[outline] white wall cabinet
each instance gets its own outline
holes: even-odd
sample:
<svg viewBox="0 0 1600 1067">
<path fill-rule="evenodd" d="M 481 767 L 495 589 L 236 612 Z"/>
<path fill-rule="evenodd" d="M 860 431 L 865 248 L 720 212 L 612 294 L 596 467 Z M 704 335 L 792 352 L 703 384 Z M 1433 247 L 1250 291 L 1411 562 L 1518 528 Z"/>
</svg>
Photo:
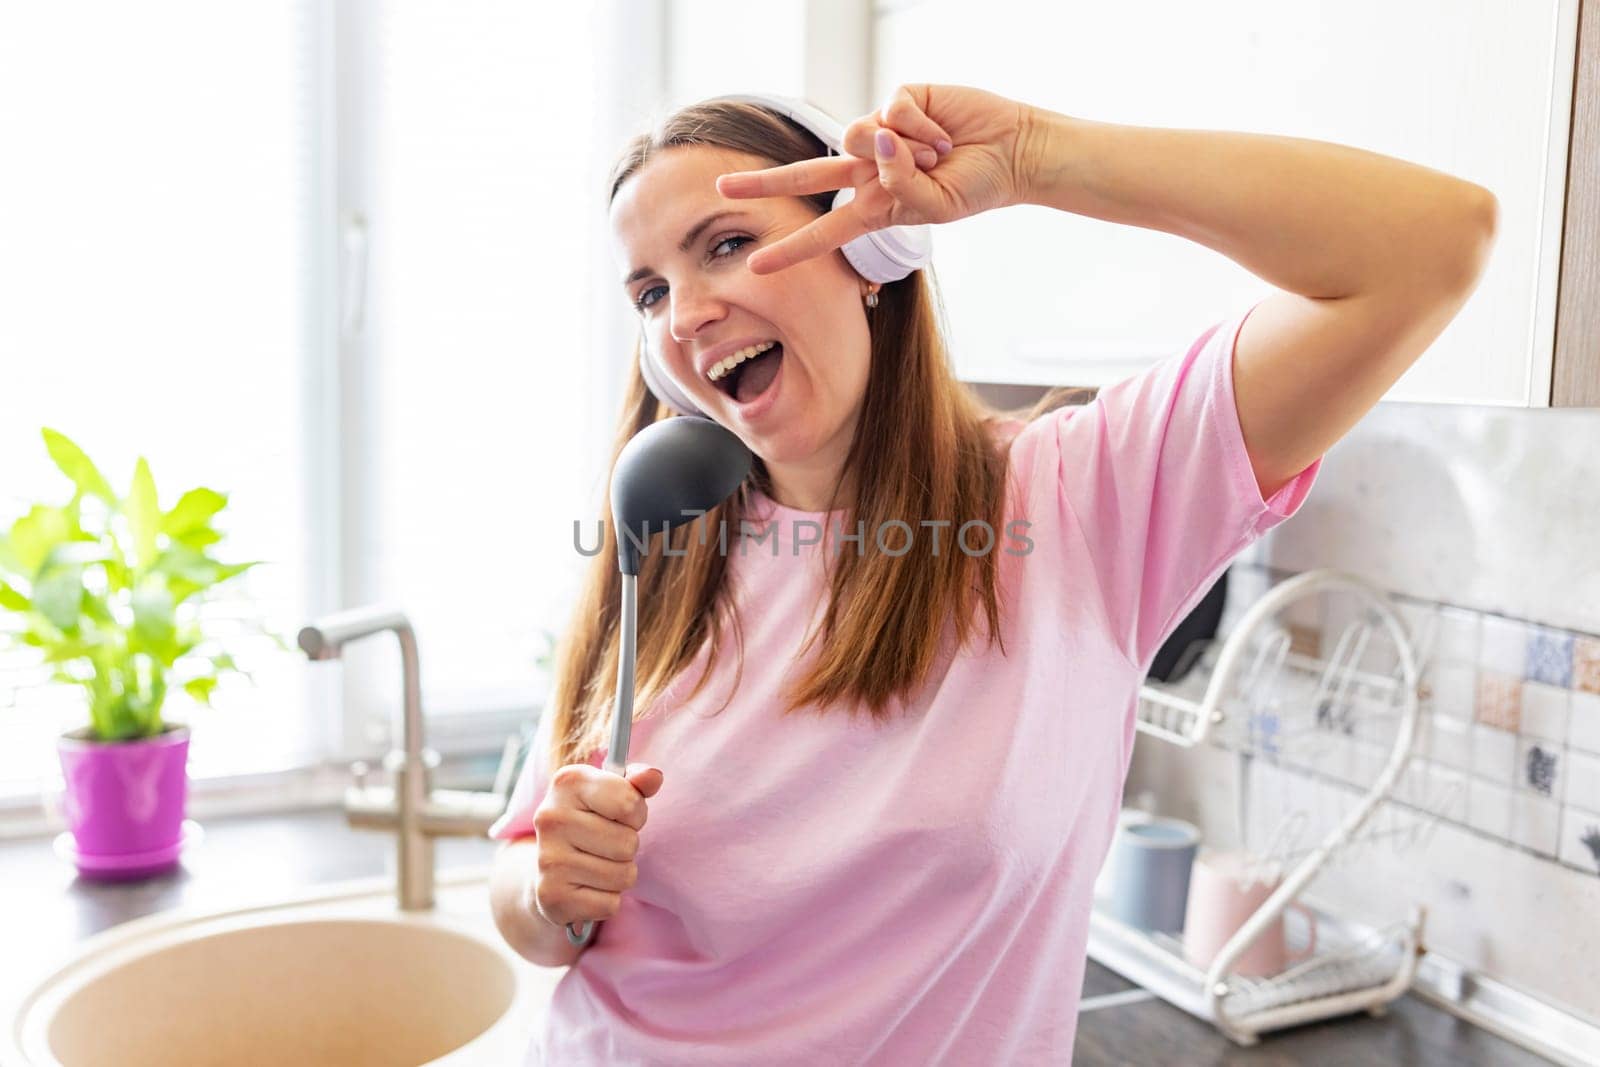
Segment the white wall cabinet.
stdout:
<svg viewBox="0 0 1600 1067">
<path fill-rule="evenodd" d="M 901 82 L 933 81 L 974 85 L 1070 115 L 1132 125 L 1243 130 L 1339 142 L 1406 159 L 1479 183 L 1495 192 L 1502 206 L 1499 239 L 1478 290 L 1449 327 L 1385 398 L 1395 400 L 1524 406 L 1600 404 L 1600 358 L 1595 355 L 1595 163 L 1575 155 L 1569 184 L 1569 144 L 1594 155 L 1594 108 L 1581 94 L 1596 91 L 1595 28 L 1586 26 L 1582 64 L 1578 63 L 1579 0 L 1219 0 L 1150 0 L 1136 5 L 990 0 L 978 12 L 968 0 L 879 2 L 874 17 L 872 90 L 876 101 Z M 1018 207 L 945 226 L 936 235 L 935 269 L 945 299 L 955 361 L 964 379 L 1032 384 L 1106 385 L 1174 352 L 1211 323 L 1241 310 L 1271 287 L 1217 252 L 1173 235 L 1039 208 Z M 1557 338 L 1558 299 L 1569 326 L 1588 333 Z M 1564 221 L 1567 287 L 1562 292 Z"/>
</svg>

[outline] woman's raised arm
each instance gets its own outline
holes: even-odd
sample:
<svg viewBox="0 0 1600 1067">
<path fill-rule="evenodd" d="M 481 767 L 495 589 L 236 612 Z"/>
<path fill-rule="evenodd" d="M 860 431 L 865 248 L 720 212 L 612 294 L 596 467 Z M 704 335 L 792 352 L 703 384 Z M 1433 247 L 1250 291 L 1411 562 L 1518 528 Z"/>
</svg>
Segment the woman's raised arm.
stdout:
<svg viewBox="0 0 1600 1067">
<path fill-rule="evenodd" d="M 1339 144 L 1276 135 L 1109 125 L 1031 108 L 1018 158 L 1023 200 L 1083 215 L 1173 233 L 1215 249 L 1283 291 L 1263 299 L 1238 333 L 1233 370 L 1240 425 L 1264 499 L 1325 452 L 1367 413 L 1445 328 L 1477 284 L 1493 242 L 1498 205 L 1489 189 L 1407 161 Z"/>
<path fill-rule="evenodd" d="M 855 199 L 749 258 L 750 270 L 765 274 L 831 250 L 864 233 L 892 225 L 945 222 L 1016 203 L 1038 204 L 1098 219 L 1169 232 L 1213 248 L 1279 289 L 1251 313 L 1237 339 L 1233 371 L 1240 425 L 1263 498 L 1270 496 L 1347 432 L 1440 334 L 1476 286 L 1492 245 L 1499 205 L 1490 190 L 1436 170 L 1349 146 L 1279 135 L 1119 125 L 1066 116 L 965 86 L 905 85 L 881 109 L 850 124 L 843 141 L 847 155 L 720 177 L 719 190 L 728 197 L 793 196 L 852 186 Z M 938 162 L 924 171 L 910 146 L 936 144 Z"/>
</svg>

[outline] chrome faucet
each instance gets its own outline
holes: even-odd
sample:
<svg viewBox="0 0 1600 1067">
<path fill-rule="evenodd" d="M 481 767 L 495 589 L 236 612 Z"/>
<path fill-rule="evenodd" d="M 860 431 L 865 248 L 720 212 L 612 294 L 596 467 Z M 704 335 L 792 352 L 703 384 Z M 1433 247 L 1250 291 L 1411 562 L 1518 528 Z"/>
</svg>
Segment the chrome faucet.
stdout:
<svg viewBox="0 0 1600 1067">
<path fill-rule="evenodd" d="M 482 836 L 505 809 L 511 786 L 511 772 L 520 748 L 519 738 L 508 737 L 492 791 L 433 790 L 431 783 L 432 771 L 438 764 L 438 754 L 425 748 L 417 643 L 411 624 L 400 611 L 374 605 L 330 614 L 301 629 L 298 646 L 314 661 L 336 660 L 347 643 L 382 631 L 393 631 L 399 639 L 403 670 L 402 747 L 389 752 L 383 762 L 393 785 L 367 785 L 368 765 L 359 761 L 352 766 L 356 782 L 346 790 L 344 805 L 348 824 L 356 828 L 396 831 L 398 840 L 397 895 L 402 910 L 424 910 L 434 906 L 434 838 L 444 836 Z"/>
</svg>

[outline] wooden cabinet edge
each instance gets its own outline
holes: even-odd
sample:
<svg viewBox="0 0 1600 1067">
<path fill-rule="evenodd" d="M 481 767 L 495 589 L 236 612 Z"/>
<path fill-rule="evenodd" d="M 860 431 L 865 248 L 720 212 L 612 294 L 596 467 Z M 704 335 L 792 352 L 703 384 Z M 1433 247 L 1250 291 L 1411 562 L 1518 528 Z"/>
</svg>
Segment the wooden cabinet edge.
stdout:
<svg viewBox="0 0 1600 1067">
<path fill-rule="evenodd" d="M 1554 356 L 1550 402 L 1551 407 L 1600 407 L 1600 0 L 1580 0 L 1579 13 L 1560 269 L 1558 286 Z"/>
</svg>

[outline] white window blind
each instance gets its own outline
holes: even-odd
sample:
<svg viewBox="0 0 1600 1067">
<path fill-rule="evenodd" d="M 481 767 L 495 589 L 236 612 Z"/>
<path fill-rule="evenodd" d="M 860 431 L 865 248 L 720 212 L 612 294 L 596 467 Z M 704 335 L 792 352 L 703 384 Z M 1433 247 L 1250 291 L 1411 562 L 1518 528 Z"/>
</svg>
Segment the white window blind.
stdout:
<svg viewBox="0 0 1600 1067">
<path fill-rule="evenodd" d="M 126 492 L 136 457 L 148 457 L 164 509 L 184 490 L 204 484 L 232 497 L 218 521 L 227 538 L 212 551 L 226 560 L 270 560 L 232 585 L 235 596 L 217 605 L 217 616 L 260 616 L 290 640 L 305 613 L 308 547 L 302 390 L 306 361 L 310 169 L 307 10 L 301 4 L 123 3 L 0 3 L 0 250 L 0 516 L 8 523 L 34 502 L 66 503 L 72 492 L 45 452 L 39 427 L 57 428 L 82 445 L 119 492 Z M 257 683 L 225 682 L 208 711 L 176 692 L 167 702 L 166 717 L 195 725 L 190 768 L 197 777 L 297 763 L 318 745 L 302 656 L 240 650 Z M 45 789 L 58 774 L 55 736 L 87 721 L 85 698 L 75 687 L 50 686 L 13 656 L 0 666 L 0 794 Z"/>
</svg>

